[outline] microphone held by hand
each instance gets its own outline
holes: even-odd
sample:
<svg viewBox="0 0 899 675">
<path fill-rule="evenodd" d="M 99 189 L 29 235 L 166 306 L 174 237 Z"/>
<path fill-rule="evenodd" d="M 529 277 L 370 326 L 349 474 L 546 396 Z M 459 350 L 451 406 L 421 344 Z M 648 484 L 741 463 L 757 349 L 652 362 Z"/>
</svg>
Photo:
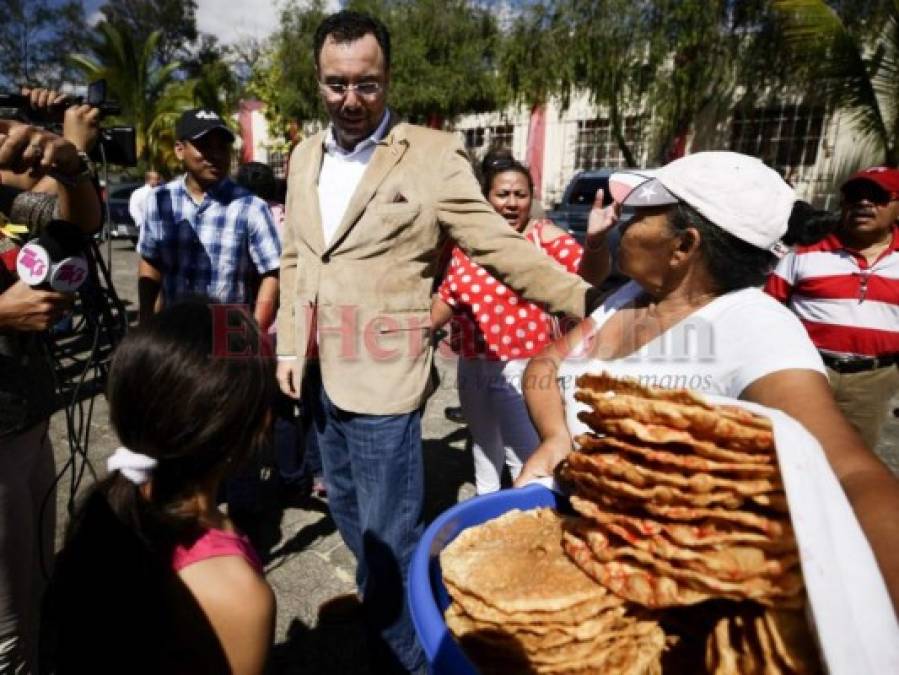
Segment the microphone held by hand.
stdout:
<svg viewBox="0 0 899 675">
<path fill-rule="evenodd" d="M 22 281 L 33 287 L 46 286 L 58 292 L 72 293 L 82 285 L 88 274 L 88 264 L 82 253 L 83 243 L 82 236 L 77 227 L 65 221 L 53 220 L 45 227 L 37 238 L 28 242 L 21 248 L 16 261 L 17 274 Z"/>
</svg>

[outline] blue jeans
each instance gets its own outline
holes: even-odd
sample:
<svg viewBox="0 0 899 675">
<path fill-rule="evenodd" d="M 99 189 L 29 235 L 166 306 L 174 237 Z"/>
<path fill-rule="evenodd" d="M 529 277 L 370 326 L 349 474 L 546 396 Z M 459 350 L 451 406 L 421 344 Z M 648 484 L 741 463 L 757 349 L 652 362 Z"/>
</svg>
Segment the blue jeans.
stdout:
<svg viewBox="0 0 899 675">
<path fill-rule="evenodd" d="M 311 480 L 322 475 L 322 462 L 310 413 L 302 402 L 299 415 L 295 414 L 295 404 L 293 400 L 279 394 L 275 404 L 274 435 L 275 457 L 279 475 L 283 485 L 293 487 L 301 487 L 306 479 Z"/>
<path fill-rule="evenodd" d="M 414 631 L 406 601 L 405 587 L 412 554 L 423 533 L 424 484 L 420 412 L 397 415 L 363 415 L 340 410 L 330 399 L 318 380 L 308 397 L 323 463 L 330 512 L 344 541 L 357 559 L 356 581 L 362 596 L 375 672 L 426 672 L 424 656 Z"/>
<path fill-rule="evenodd" d="M 301 421 L 295 413 L 295 403 L 285 395 L 278 393 L 274 406 L 273 438 L 275 453 L 275 459 L 279 475 L 283 485 L 297 486 L 301 484 L 304 477 L 304 467 L 302 437 L 300 431 Z"/>
</svg>

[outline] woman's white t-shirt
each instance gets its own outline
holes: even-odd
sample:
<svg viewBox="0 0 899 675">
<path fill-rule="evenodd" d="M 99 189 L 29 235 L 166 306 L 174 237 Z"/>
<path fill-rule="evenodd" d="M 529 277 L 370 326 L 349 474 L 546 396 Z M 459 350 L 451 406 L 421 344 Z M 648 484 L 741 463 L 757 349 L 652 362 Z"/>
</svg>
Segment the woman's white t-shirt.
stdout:
<svg viewBox="0 0 899 675">
<path fill-rule="evenodd" d="M 643 385 L 667 388 L 688 388 L 704 393 L 738 398 L 748 385 L 767 374 L 787 369 L 805 369 L 826 373 L 823 363 L 803 326 L 791 311 L 759 289 L 749 288 L 721 295 L 696 311 L 634 353 L 622 358 L 609 361 L 587 355 L 601 349 L 602 345 L 591 345 L 589 337 L 561 363 L 559 381 L 565 403 L 568 427 L 573 436 L 590 430 L 576 416 L 586 406 L 574 400 L 575 378 L 581 374 L 607 372 L 613 376 L 633 379 Z M 621 308 L 639 296 L 643 291 L 637 283 L 630 282 L 614 293 L 590 316 L 596 326 L 594 334 Z"/>
</svg>

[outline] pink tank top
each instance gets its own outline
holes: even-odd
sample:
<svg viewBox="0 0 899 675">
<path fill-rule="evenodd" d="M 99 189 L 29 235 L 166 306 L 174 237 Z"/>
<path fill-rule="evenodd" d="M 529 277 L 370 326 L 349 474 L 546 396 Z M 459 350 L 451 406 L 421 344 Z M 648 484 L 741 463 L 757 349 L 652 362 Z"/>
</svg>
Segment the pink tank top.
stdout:
<svg viewBox="0 0 899 675">
<path fill-rule="evenodd" d="M 243 558 L 254 570 L 263 575 L 263 566 L 261 561 L 248 538 L 239 534 L 218 529 L 209 529 L 189 547 L 179 545 L 173 550 L 172 561 L 173 569 L 177 572 L 193 563 L 215 557 L 226 556 L 237 556 Z"/>
</svg>

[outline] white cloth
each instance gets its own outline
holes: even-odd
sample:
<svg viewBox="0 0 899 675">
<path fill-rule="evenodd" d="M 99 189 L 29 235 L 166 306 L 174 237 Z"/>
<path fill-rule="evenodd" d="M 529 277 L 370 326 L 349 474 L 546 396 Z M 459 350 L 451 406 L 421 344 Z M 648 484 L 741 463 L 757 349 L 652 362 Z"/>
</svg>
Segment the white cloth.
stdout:
<svg viewBox="0 0 899 675">
<path fill-rule="evenodd" d="M 576 415 L 587 406 L 574 400 L 575 378 L 582 373 L 605 371 L 615 376 L 635 379 L 642 384 L 667 388 L 690 388 L 702 393 L 738 398 L 746 387 L 763 376 L 785 369 L 807 369 L 825 374 L 825 368 L 805 329 L 792 312 L 759 289 L 748 288 L 719 296 L 634 353 L 621 359 L 605 360 L 585 356 L 591 351 L 601 350 L 601 345 L 589 345 L 589 338 L 562 363 L 559 370 L 559 381 L 566 404 L 566 420 L 573 437 L 588 430 Z M 597 331 L 621 308 L 642 293 L 640 287 L 632 281 L 610 296 L 591 316 Z"/>
<path fill-rule="evenodd" d="M 133 191 L 129 199 L 129 212 L 135 225 L 139 228 L 142 228 L 146 219 L 146 205 L 147 199 L 150 193 L 154 188 L 148 184 L 145 184 Z"/>
<path fill-rule="evenodd" d="M 108 472 L 118 471 L 136 485 L 142 485 L 150 479 L 153 470 L 158 464 L 157 460 L 148 456 L 134 452 L 124 447 L 119 447 L 107 460 L 107 468 Z"/>
<path fill-rule="evenodd" d="M 845 495 L 818 442 L 803 426 L 783 412 L 755 404 L 718 397 L 709 397 L 712 402 L 737 404 L 769 417 L 773 423 L 779 462 L 801 559 L 801 564 L 813 620 L 829 673 L 836 675 L 899 673 L 899 626 L 883 579 L 869 544 Z"/>
<path fill-rule="evenodd" d="M 524 464 L 539 444 L 539 438 L 530 420 L 521 392 L 521 376 L 528 360 L 499 361 L 462 358 L 458 364 L 458 388 L 460 403 L 473 440 L 473 452 L 476 490 L 478 495 L 498 491 L 501 486 L 500 478 L 504 464 L 508 464 L 512 480 L 517 478 Z"/>
<path fill-rule="evenodd" d="M 333 134 L 333 128 L 329 130 L 324 143 L 324 155 L 318 185 L 318 194 L 325 246 L 330 244 L 342 220 L 348 205 L 365 171 L 378 143 L 384 136 L 388 127 L 389 113 L 385 113 L 383 119 L 371 136 L 359 142 L 352 151 L 347 151 L 338 145 Z"/>
</svg>

